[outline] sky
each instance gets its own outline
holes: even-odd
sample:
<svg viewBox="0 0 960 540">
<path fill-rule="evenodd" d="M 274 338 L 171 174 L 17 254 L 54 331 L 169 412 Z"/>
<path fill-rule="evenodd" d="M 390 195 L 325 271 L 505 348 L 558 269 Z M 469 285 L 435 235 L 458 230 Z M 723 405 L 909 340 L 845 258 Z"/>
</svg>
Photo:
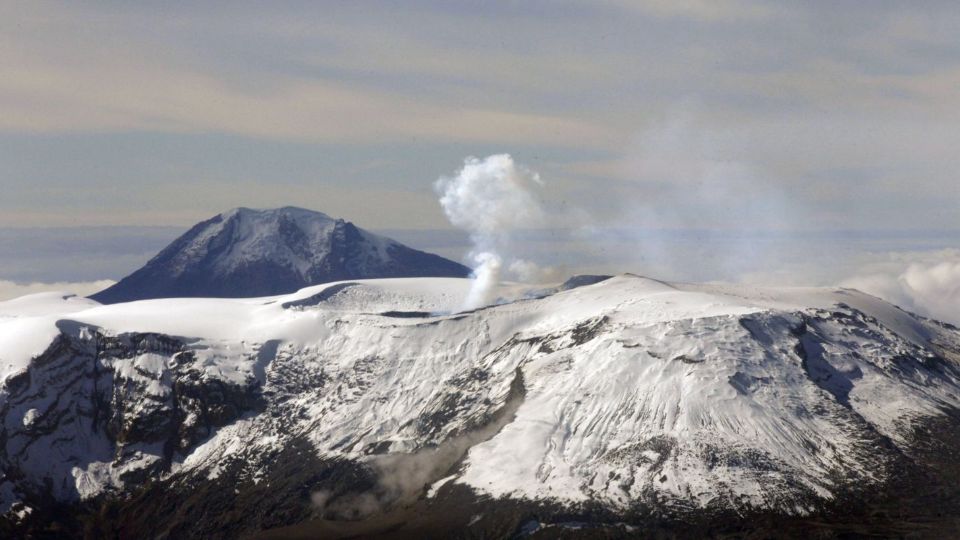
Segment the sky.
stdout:
<svg viewBox="0 0 960 540">
<path fill-rule="evenodd" d="M 851 237 L 882 235 L 886 240 L 861 246 L 838 267 L 868 266 L 901 259 L 896 280 L 911 263 L 901 253 L 913 252 L 932 265 L 931 252 L 953 262 L 960 204 L 960 39 L 960 12 L 953 2 L 685 0 L 310 2 L 0 2 L 0 282 L 115 280 L 175 232 L 232 207 L 304 206 L 348 219 L 368 229 L 418 231 L 426 248 L 451 231 L 432 186 L 438 177 L 455 173 L 467 157 L 507 153 L 543 178 L 542 203 L 552 217 L 550 228 L 574 231 L 548 253 L 566 252 L 577 240 L 592 247 L 637 245 L 643 268 L 658 268 L 677 235 L 733 236 L 736 260 L 756 259 L 755 234 L 830 238 L 839 254 Z M 66 229 L 95 242 L 141 230 L 148 240 L 110 247 L 113 272 L 78 263 L 76 275 L 55 275 L 39 255 L 17 256 L 27 245 L 50 249 L 36 237 Z M 675 273 L 696 263 L 688 260 L 661 270 Z"/>
</svg>

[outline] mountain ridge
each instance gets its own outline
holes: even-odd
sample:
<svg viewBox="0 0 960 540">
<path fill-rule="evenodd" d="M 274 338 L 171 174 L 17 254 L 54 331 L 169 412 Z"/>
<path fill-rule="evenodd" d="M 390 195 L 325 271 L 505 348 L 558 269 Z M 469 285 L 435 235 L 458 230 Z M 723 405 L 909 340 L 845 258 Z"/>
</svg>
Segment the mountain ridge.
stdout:
<svg viewBox="0 0 960 540">
<path fill-rule="evenodd" d="M 497 291 L 502 298 L 520 298 L 466 312 L 457 311 L 471 281 L 451 278 L 361 280 L 314 286 L 286 296 L 257 299 L 170 299 L 104 306 L 42 298 L 44 305 L 0 325 L 0 351 L 29 334 L 55 331 L 0 375 L 6 481 L 0 488 L 8 512 L 38 512 L 17 522 L 41 524 L 47 496 L 71 505 L 111 504 L 117 521 L 101 521 L 103 531 L 142 531 L 159 521 L 171 537 L 237 537 L 280 526 L 313 523 L 314 531 L 358 530 L 386 516 L 422 511 L 440 521 L 452 501 L 479 512 L 460 510 L 443 535 L 471 525 L 484 537 L 529 537 L 547 523 L 584 523 L 607 531 L 667 522 L 695 523 L 705 515 L 743 520 L 756 513 L 792 522 L 850 518 L 849 509 L 908 480 L 912 490 L 926 489 L 916 480 L 939 469 L 918 469 L 913 460 L 932 444 L 940 454 L 960 431 L 960 331 L 913 316 L 874 297 L 844 289 L 777 289 L 670 283 L 622 274 L 605 280 L 587 279 L 531 297 L 518 288 Z M 74 455 L 55 467 L 34 456 Z"/>
<path fill-rule="evenodd" d="M 439 256 L 410 248 L 393 240 L 359 228 L 347 220 L 333 218 L 321 212 L 288 206 L 280 208 L 260 210 L 240 207 L 222 213 L 196 224 L 162 250 L 142 267 L 108 288 L 89 297 L 103 304 L 154 298 L 185 297 L 253 297 L 290 293 L 307 286 L 339 280 L 402 277 L 466 277 L 471 273 L 469 268 Z"/>
</svg>

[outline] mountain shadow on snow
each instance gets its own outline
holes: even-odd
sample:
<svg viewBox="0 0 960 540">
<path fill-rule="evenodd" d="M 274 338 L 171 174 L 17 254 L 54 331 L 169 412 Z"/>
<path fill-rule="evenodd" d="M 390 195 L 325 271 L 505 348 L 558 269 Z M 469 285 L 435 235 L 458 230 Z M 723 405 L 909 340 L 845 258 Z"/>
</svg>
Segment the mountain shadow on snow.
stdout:
<svg viewBox="0 0 960 540">
<path fill-rule="evenodd" d="M 471 270 L 463 265 L 436 255 L 413 249 L 391 239 L 368 232 L 343 219 L 334 219 L 322 213 L 294 207 L 260 210 L 244 208 L 234 209 L 197 224 L 163 250 L 144 266 L 112 286 L 91 296 L 96 301 L 108 304 L 144 299 L 178 297 L 256 297 L 289 293 L 311 285 L 340 280 L 406 277 L 468 277 Z"/>
</svg>

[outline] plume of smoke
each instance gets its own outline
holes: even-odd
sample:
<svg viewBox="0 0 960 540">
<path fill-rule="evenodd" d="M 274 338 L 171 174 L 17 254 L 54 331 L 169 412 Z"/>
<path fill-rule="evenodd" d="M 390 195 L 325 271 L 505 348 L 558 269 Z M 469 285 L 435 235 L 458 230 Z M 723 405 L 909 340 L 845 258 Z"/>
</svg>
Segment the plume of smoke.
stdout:
<svg viewBox="0 0 960 540">
<path fill-rule="evenodd" d="M 619 178 L 607 188 L 617 196 L 597 199 L 599 206 L 591 207 L 577 236 L 596 261 L 605 260 L 607 267 L 602 271 L 630 271 L 669 279 L 698 281 L 737 280 L 743 273 L 777 265 L 783 245 L 762 240 L 772 232 L 792 230 L 804 224 L 802 202 L 789 194 L 789 186 L 782 186 L 764 164 L 753 159 L 750 133 L 720 129 L 710 124 L 708 114 L 695 102 L 683 102 L 644 128 L 624 151 L 623 158 L 586 166 L 585 173 Z M 586 197 L 579 197 L 589 204 L 598 204 Z"/>
<path fill-rule="evenodd" d="M 463 168 L 452 177 L 442 177 L 435 182 L 434 187 L 444 212 L 453 225 L 470 233 L 472 248 L 468 256 L 474 268 L 474 283 L 464 305 L 466 310 L 489 304 L 492 300 L 493 291 L 505 267 L 509 270 L 522 270 L 519 277 L 530 278 L 533 273 L 533 263 L 514 258 L 511 254 L 512 237 L 519 228 L 535 226 L 542 222 L 544 214 L 534 190 L 543 184 L 538 175 L 516 164 L 509 154 L 497 154 L 481 159 L 470 157 L 465 160 Z"/>
</svg>

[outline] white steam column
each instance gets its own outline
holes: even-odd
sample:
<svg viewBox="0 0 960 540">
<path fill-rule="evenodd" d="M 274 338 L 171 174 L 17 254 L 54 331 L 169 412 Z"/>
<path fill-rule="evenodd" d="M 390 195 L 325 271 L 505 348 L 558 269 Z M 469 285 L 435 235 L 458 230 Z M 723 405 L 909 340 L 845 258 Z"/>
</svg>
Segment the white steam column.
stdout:
<svg viewBox="0 0 960 540">
<path fill-rule="evenodd" d="M 453 177 L 441 177 L 434 184 L 441 205 L 451 224 L 468 232 L 473 246 L 468 256 L 474 269 L 474 282 L 464 304 L 464 309 L 471 309 L 487 305 L 493 301 L 493 294 L 505 264 L 509 268 L 531 268 L 533 264 L 510 255 L 512 237 L 518 229 L 537 225 L 542 222 L 544 213 L 533 192 L 542 182 L 537 174 L 515 164 L 509 154 L 498 154 L 482 159 L 470 157 L 465 160 L 463 168 Z"/>
</svg>

